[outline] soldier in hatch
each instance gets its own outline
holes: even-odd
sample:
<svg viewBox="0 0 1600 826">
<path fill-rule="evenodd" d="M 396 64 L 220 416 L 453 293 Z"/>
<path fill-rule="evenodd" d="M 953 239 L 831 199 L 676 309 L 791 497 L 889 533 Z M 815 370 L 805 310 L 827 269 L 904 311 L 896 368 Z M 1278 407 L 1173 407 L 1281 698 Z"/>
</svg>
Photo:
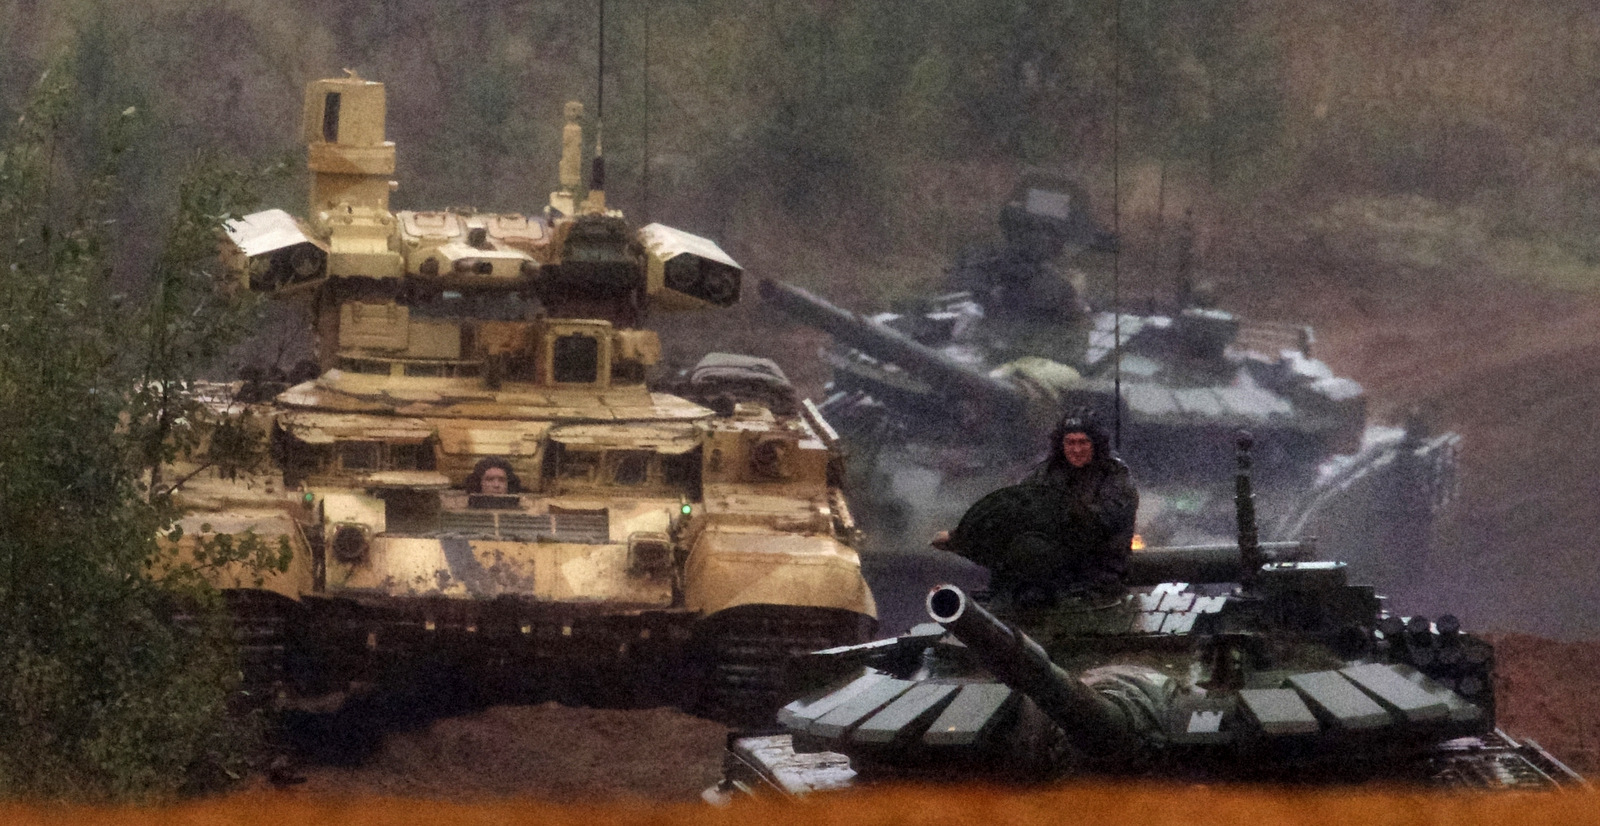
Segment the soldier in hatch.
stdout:
<svg viewBox="0 0 1600 826">
<path fill-rule="evenodd" d="M 1064 416 L 1051 434 L 1048 457 L 1022 483 L 989 493 L 968 510 L 955 530 L 937 536 L 933 545 L 960 553 L 989 568 L 993 590 L 1020 603 L 1054 603 L 1058 596 L 1085 597 L 1096 602 L 1121 596 L 1131 545 L 1139 497 L 1128 468 L 1112 452 L 1109 436 L 1083 411 Z"/>
<path fill-rule="evenodd" d="M 479 461 L 465 481 L 464 486 L 469 493 L 478 493 L 490 495 L 518 494 L 522 492 L 521 480 L 506 459 L 498 456 L 488 456 Z"/>
</svg>

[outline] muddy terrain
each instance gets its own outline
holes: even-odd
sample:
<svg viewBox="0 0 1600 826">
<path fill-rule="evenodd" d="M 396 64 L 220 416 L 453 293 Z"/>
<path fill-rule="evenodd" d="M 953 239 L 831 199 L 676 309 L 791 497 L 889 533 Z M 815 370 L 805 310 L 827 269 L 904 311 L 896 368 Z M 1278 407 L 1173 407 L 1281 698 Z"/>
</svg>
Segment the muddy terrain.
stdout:
<svg viewBox="0 0 1600 826">
<path fill-rule="evenodd" d="M 1400 572 L 1385 588 L 1403 612 L 1456 613 L 1467 628 L 1522 632 L 1567 640 L 1600 638 L 1600 613 L 1591 608 L 1600 594 L 1600 566 L 1595 559 L 1595 531 L 1600 522 L 1592 492 L 1600 488 L 1600 431 L 1594 427 L 1596 405 L 1600 403 L 1600 299 L 1591 294 L 1505 283 L 1462 275 L 1433 274 L 1425 281 L 1385 283 L 1379 278 L 1343 289 L 1338 283 L 1289 284 L 1296 301 L 1260 299 L 1257 314 L 1290 312 L 1316 326 L 1316 353 L 1341 374 L 1356 377 L 1368 389 L 1374 417 L 1397 422 L 1410 409 L 1420 409 L 1431 423 L 1463 433 L 1460 500 L 1440 523 L 1432 549 Z"/>
</svg>

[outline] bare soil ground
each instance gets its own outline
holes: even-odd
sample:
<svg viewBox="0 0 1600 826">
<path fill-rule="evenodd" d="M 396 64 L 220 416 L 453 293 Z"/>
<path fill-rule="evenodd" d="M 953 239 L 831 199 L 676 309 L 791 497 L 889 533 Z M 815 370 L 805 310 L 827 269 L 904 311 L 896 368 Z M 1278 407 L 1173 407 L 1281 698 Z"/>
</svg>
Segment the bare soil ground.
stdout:
<svg viewBox="0 0 1600 826">
<path fill-rule="evenodd" d="M 721 757 L 727 730 L 724 726 L 667 708 L 628 710 L 566 707 L 552 702 L 538 705 L 495 706 L 458 716 L 444 717 L 407 730 L 380 731 L 373 748 L 310 756 L 300 767 L 304 783 L 282 787 L 280 794 L 298 798 L 384 796 L 479 802 L 504 797 L 530 797 L 550 801 L 691 801 L 720 777 Z M 332 730 L 331 737 L 349 737 L 351 732 Z"/>
<path fill-rule="evenodd" d="M 1593 607 L 1600 592 L 1600 562 L 1596 562 L 1594 536 L 1600 520 L 1592 492 L 1600 488 L 1600 436 L 1594 412 L 1600 401 L 1600 298 L 1587 294 L 1439 276 L 1422 283 L 1396 283 L 1351 291 L 1325 285 L 1306 305 L 1318 330 L 1318 354 L 1343 375 L 1355 376 L 1368 388 L 1375 417 L 1397 422 L 1409 408 L 1420 408 L 1433 424 L 1463 433 L 1460 500 L 1439 525 L 1432 551 L 1389 589 L 1397 607 L 1408 613 L 1456 613 L 1470 629 L 1526 632 L 1559 639 L 1600 638 L 1600 614 Z"/>
<path fill-rule="evenodd" d="M 1576 771 L 1592 780 L 1600 776 L 1600 690 L 1600 642 L 1558 642 L 1521 635 L 1507 635 L 1495 638 L 1497 662 L 1498 725 L 1515 736 L 1532 738 Z"/>
</svg>

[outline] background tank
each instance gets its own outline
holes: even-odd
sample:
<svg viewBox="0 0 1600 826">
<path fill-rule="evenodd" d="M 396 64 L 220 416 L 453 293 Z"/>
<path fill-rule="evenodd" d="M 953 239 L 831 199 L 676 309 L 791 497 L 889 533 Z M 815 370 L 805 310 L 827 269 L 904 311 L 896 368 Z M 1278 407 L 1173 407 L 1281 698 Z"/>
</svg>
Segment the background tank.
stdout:
<svg viewBox="0 0 1600 826">
<path fill-rule="evenodd" d="M 1098 609 L 1074 602 L 1026 607 L 997 600 L 988 609 L 954 586 L 937 587 L 926 599 L 927 614 L 937 623 L 880 642 L 819 652 L 798 673 L 823 686 L 784 707 L 777 718 L 785 733 L 731 737 L 724 782 L 710 797 L 741 789 L 795 794 L 875 780 L 1039 780 L 1086 772 L 1199 781 L 1240 780 L 1312 783 L 1375 780 L 1461 787 L 1522 789 L 1582 786 L 1584 781 L 1539 747 L 1496 729 L 1492 647 L 1463 631 L 1454 617 L 1397 617 L 1368 586 L 1349 584 L 1342 562 L 1278 560 L 1254 541 L 1246 448 L 1241 447 L 1238 542 L 1232 570 L 1207 581 L 1175 582 L 1167 578 L 1183 552 L 1134 573 L 1125 599 Z"/>
<path fill-rule="evenodd" d="M 1149 546 L 1227 542 L 1232 519 L 1227 488 L 1209 481 L 1208 469 L 1227 458 L 1231 433 L 1242 427 L 1257 433 L 1264 530 L 1271 539 L 1289 540 L 1310 533 L 1327 533 L 1333 554 L 1387 583 L 1392 577 L 1386 566 L 1417 557 L 1430 538 L 1433 517 L 1455 494 L 1456 433 L 1429 434 L 1418 418 L 1404 427 L 1368 426 L 1363 388 L 1311 356 L 1311 329 L 1295 325 L 1252 323 L 1220 310 L 1191 306 L 1146 315 L 1090 311 L 1078 295 L 1048 286 L 1073 280 L 1059 266 L 1062 250 L 1114 243 L 1085 218 L 1053 224 L 1017 220 L 1028 200 L 1082 206 L 1082 200 L 1025 183 L 1021 198 L 1002 209 L 1002 225 L 1046 226 L 1049 243 L 1011 240 L 1020 233 L 1007 229 L 1006 255 L 965 253 L 950 273 L 954 292 L 907 303 L 902 311 L 862 317 L 797 287 L 768 279 L 759 284 L 764 301 L 796 320 L 832 334 L 837 345 L 822 354 L 833 373 L 821 410 L 838 429 L 852 456 L 853 484 L 870 543 L 881 534 L 922 538 L 947 527 L 978 495 L 1018 479 L 1040 456 L 1043 435 L 1065 409 L 1089 406 L 1108 429 L 1120 421 L 1120 450 L 1142 488 L 1139 535 Z M 1032 279 L 1012 277 L 1013 267 L 993 264 L 1000 259 L 1058 262 L 1034 267 Z M 1117 404 L 1116 328 L 1121 327 L 1120 411 Z"/>
<path fill-rule="evenodd" d="M 1016 337 L 1036 332 L 1047 340 L 1049 328 L 1087 313 L 1082 276 L 1064 264 L 1070 249 L 1115 250 L 1116 238 L 1094 221 L 1083 192 L 1076 184 L 1058 176 L 1033 175 L 1021 182 L 998 214 L 1001 242 L 964 248 L 948 271 L 950 289 L 967 293 L 995 319 L 1003 318 Z"/>
<path fill-rule="evenodd" d="M 259 583 L 219 574 L 249 640 L 249 683 L 314 693 L 440 661 L 470 673 L 484 686 L 544 690 L 580 682 L 597 701 L 676 700 L 722 717 L 763 716 L 776 704 L 778 666 L 792 654 L 867 637 L 874 625 L 875 603 L 862 578 L 828 428 L 811 408 L 746 398 L 719 412 L 646 386 L 661 349 L 657 333 L 640 326 L 650 311 L 728 307 L 740 298 L 741 268 L 712 241 L 656 223 L 636 230 L 607 205 L 598 182 L 580 194 L 581 105 L 568 104 L 559 188 L 542 214 L 389 210 L 395 147 L 384 139 L 384 86 L 353 77 L 310 83 L 305 100 L 312 202 L 305 220 L 275 209 L 230 224 L 228 253 L 249 288 L 305 306 L 316 333 L 316 377 L 276 393 L 260 384 L 234 387 L 221 406 L 249 398 L 243 418 L 260 424 L 277 467 L 259 477 L 199 474 L 182 491 L 194 513 L 185 526 L 288 535 L 296 552 L 289 570 Z M 502 496 L 463 489 L 477 461 L 505 457 L 521 484 Z"/>
</svg>

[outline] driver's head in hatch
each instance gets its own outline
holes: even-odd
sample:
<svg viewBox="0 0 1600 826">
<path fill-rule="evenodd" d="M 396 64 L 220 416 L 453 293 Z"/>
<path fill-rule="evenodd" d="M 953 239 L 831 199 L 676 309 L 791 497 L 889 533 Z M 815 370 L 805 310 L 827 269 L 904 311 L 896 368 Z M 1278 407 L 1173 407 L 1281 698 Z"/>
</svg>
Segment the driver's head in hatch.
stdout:
<svg viewBox="0 0 1600 826">
<path fill-rule="evenodd" d="M 480 460 L 465 481 L 465 488 L 468 492 L 495 495 L 517 494 L 522 492 L 522 485 L 520 479 L 506 459 L 498 456 L 489 456 Z"/>
</svg>

